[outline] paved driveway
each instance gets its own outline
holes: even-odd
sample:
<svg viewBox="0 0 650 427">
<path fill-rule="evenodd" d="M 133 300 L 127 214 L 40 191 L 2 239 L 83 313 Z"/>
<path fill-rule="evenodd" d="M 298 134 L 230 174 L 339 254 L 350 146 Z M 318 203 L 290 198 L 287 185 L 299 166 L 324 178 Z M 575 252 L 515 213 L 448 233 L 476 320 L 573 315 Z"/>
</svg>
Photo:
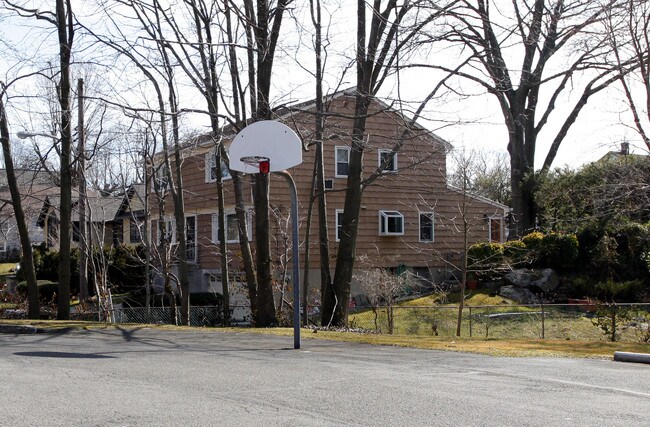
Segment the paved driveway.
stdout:
<svg viewBox="0 0 650 427">
<path fill-rule="evenodd" d="M 502 425 L 579 426 L 650 426 L 650 366 L 597 360 L 537 358 L 499 358 L 469 354 L 337 343 L 304 339 L 301 350 L 292 350 L 293 338 L 241 333 L 207 332 L 169 332 L 144 329 L 133 331 L 89 331 L 60 334 L 18 335 L 0 334 L 0 425 L 16 426 L 79 425 L 88 426 L 179 425 L 396 425 L 498 426 Z"/>
</svg>

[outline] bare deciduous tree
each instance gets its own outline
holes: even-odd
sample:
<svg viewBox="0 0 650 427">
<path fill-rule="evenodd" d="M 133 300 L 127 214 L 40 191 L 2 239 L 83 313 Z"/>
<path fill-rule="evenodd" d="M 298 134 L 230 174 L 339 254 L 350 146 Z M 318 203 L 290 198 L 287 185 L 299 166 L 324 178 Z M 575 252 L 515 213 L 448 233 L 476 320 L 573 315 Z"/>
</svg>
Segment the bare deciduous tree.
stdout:
<svg viewBox="0 0 650 427">
<path fill-rule="evenodd" d="M 393 335 L 394 329 L 394 307 L 399 297 L 403 294 L 406 289 L 412 285 L 412 277 L 407 272 L 395 273 L 383 268 L 370 268 L 364 270 L 355 276 L 368 298 L 374 314 L 375 329 L 378 329 L 378 310 L 384 310 L 387 319 L 388 333 Z"/>
<path fill-rule="evenodd" d="M 357 75 L 355 99 L 355 107 L 350 148 L 349 167 L 344 208 L 341 221 L 341 235 L 336 260 L 336 266 L 332 286 L 324 290 L 323 299 L 322 324 L 339 326 L 347 323 L 348 303 L 355 260 L 356 242 L 363 189 L 382 175 L 385 164 L 380 165 L 369 178 L 363 178 L 363 156 L 367 145 L 366 124 L 371 103 L 386 80 L 397 69 L 401 56 L 406 56 L 415 37 L 424 28 L 446 13 L 446 7 L 441 4 L 431 8 L 426 7 L 426 2 L 408 2 L 400 3 L 394 0 L 389 0 L 385 3 L 379 0 L 375 1 L 370 6 L 363 0 L 357 0 L 357 9 L 356 56 L 355 60 Z M 407 137 L 409 130 L 419 117 L 425 105 L 441 86 L 436 86 L 420 105 L 410 122 L 406 124 L 403 137 Z M 391 162 L 397 152 L 401 147 L 402 141 L 398 140 L 390 155 L 383 163 Z M 369 23 L 367 17 L 368 11 L 371 15 Z"/>
<path fill-rule="evenodd" d="M 638 65 L 634 72 L 627 74 L 621 74 L 619 79 L 632 115 L 635 130 L 640 135 L 648 150 L 650 150 L 650 4 L 644 0 L 625 0 L 626 14 L 609 13 L 607 27 L 613 54 L 619 67 L 624 67 L 629 58 L 634 58 Z"/>
<path fill-rule="evenodd" d="M 59 233 L 60 241 L 58 298 L 57 311 L 57 320 L 67 320 L 70 316 L 71 246 L 72 192 L 72 114 L 71 89 L 71 76 L 72 50 L 75 33 L 74 19 L 71 0 L 56 0 L 54 11 L 36 9 L 5 0 L 6 6 L 20 15 L 44 21 L 52 25 L 56 30 L 59 49 L 58 55 L 59 79 L 57 86 L 57 98 L 60 109 L 59 161 L 60 173 L 60 214 Z"/>
<path fill-rule="evenodd" d="M 467 187 L 468 191 L 472 193 L 506 205 L 510 205 L 510 173 L 508 157 L 507 153 L 503 152 L 490 153 L 480 150 L 473 150 L 466 156 L 471 160 L 470 164 L 456 164 L 455 170 L 449 174 L 448 181 L 450 184 L 458 188 Z M 452 161 L 456 158 L 452 156 Z"/>
<path fill-rule="evenodd" d="M 11 201 L 22 247 L 22 265 L 27 284 L 28 298 L 28 317 L 31 319 L 40 319 L 40 309 L 37 283 L 36 279 L 32 247 L 29 235 L 29 231 L 25 214 L 23 209 L 20 191 L 15 174 L 14 166 L 9 134 L 9 125 L 5 107 L 6 85 L 0 81 L 0 142 L 2 146 L 4 162 L 7 176 L 7 180 L 11 196 Z"/>
<path fill-rule="evenodd" d="M 489 0 L 463 0 L 449 14 L 450 41 L 460 45 L 461 55 L 469 57 L 468 64 L 471 69 L 460 70 L 455 74 L 468 81 L 476 84 L 497 99 L 508 133 L 508 150 L 510 157 L 513 218 L 510 235 L 514 239 L 532 227 L 536 215 L 534 201 L 535 182 L 534 163 L 539 135 L 547 126 L 552 116 L 564 114 L 559 130 L 548 139 L 552 142 L 542 166 L 542 175 L 551 167 L 560 146 L 590 98 L 618 80 L 635 66 L 635 59 L 624 59 L 618 64 L 609 60 L 611 49 L 599 30 L 609 12 L 621 13 L 622 0 L 599 2 L 579 0 L 564 1 L 524 0 L 513 1 L 507 11 L 505 4 L 497 4 Z M 580 92 L 568 113 L 557 108 L 563 96 L 572 91 Z M 568 58 L 569 64 L 558 67 L 553 60 L 562 55 Z M 430 67 L 449 72 L 454 71 L 447 67 L 434 64 Z M 577 90 L 575 85 L 579 76 L 586 83 Z"/>
</svg>

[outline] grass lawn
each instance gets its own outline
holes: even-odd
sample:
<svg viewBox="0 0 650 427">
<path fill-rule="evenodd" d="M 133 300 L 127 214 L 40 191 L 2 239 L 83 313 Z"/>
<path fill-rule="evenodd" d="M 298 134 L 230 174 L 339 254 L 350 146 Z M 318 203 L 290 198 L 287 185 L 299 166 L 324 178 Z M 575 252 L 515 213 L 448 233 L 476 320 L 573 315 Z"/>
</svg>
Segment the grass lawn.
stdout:
<svg viewBox="0 0 650 427">
<path fill-rule="evenodd" d="M 612 359 L 614 351 L 624 351 L 642 353 L 650 353 L 650 344 L 623 342 L 551 340 L 494 339 L 472 338 L 453 339 L 441 337 L 373 334 L 346 332 L 318 331 L 303 329 L 301 335 L 304 340 L 319 339 L 377 345 L 385 345 L 436 350 L 477 353 L 495 356 L 522 357 L 571 357 Z M 118 328 L 130 329 L 153 328 L 161 330 L 185 330 L 195 332 L 213 333 L 228 332 L 270 334 L 284 336 L 292 336 L 293 328 L 200 328 L 164 325 L 124 324 L 110 324 L 101 322 L 14 320 L 0 320 L 0 324 L 29 325 L 49 329 L 95 329 Z"/>
<path fill-rule="evenodd" d="M 18 308 L 18 304 L 6 302 L 0 302 L 0 310 L 5 309 L 13 309 Z"/>
<path fill-rule="evenodd" d="M 553 340 L 588 341 L 606 341 L 607 338 L 601 329 L 593 323 L 591 314 L 573 307 L 534 306 L 528 307 L 518 307 L 514 302 L 479 291 L 472 292 L 466 300 L 461 325 L 461 337 L 466 338 L 481 338 L 518 339 L 531 340 L 543 338 Z M 458 312 L 458 294 L 448 296 L 447 300 L 441 302 L 439 296 L 432 295 L 399 303 L 393 309 L 395 335 L 455 337 Z M 350 313 L 349 318 L 351 327 L 388 333 L 388 322 L 385 308 L 379 308 L 375 314 L 370 308 Z M 621 328 L 619 337 L 624 341 L 640 342 L 643 332 L 637 328 Z M 641 317 L 648 314 L 640 312 Z"/>
<path fill-rule="evenodd" d="M 0 275 L 6 275 L 14 272 L 16 272 L 11 270 L 15 270 L 17 263 L 0 263 Z"/>
</svg>

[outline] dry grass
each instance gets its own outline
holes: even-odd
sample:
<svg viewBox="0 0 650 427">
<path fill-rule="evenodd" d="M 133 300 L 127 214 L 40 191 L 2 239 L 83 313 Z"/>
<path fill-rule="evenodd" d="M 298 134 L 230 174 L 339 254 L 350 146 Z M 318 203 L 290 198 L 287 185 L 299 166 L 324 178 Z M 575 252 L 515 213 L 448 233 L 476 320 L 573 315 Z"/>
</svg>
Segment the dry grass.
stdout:
<svg viewBox="0 0 650 427">
<path fill-rule="evenodd" d="M 623 351 L 643 353 L 650 353 L 650 344 L 634 343 L 552 340 L 478 339 L 452 339 L 441 337 L 371 334 L 345 332 L 319 331 L 315 333 L 311 330 L 303 330 L 302 337 L 308 339 L 318 339 L 378 345 L 387 345 L 414 348 L 475 353 L 497 356 L 522 357 L 553 357 L 612 358 L 614 351 Z M 292 330 L 279 328 L 270 330 L 254 329 L 250 332 L 271 333 L 279 335 L 292 335 Z"/>
</svg>

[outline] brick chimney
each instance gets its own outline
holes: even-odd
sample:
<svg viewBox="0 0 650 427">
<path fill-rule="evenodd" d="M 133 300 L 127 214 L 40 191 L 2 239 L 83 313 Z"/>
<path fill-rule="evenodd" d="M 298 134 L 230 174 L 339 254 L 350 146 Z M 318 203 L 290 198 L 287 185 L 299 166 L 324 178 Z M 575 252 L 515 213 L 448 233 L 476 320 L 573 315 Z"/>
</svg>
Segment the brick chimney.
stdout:
<svg viewBox="0 0 650 427">
<path fill-rule="evenodd" d="M 629 155 L 629 142 L 623 142 L 622 141 L 621 146 L 620 154 L 625 155 Z"/>
</svg>

